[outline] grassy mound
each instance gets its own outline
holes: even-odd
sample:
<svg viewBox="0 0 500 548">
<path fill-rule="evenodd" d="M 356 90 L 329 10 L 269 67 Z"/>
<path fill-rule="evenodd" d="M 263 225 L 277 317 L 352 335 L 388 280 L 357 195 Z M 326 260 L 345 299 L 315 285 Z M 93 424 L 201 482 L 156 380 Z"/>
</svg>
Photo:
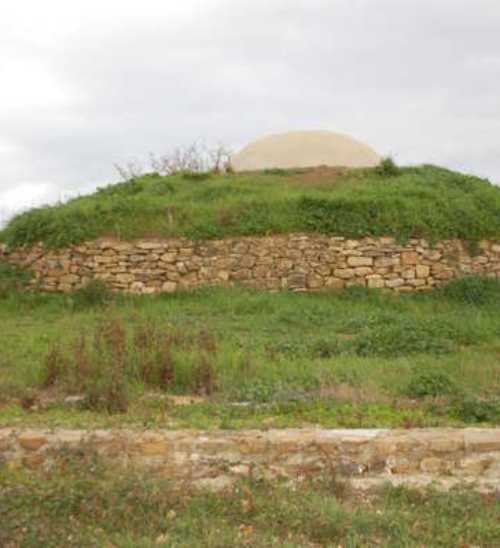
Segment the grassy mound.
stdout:
<svg viewBox="0 0 500 548">
<path fill-rule="evenodd" d="M 454 238 L 470 241 L 500 236 L 500 189 L 487 181 L 433 166 L 399 168 L 383 164 L 375 169 L 349 171 L 329 169 L 291 171 L 271 170 L 258 173 L 223 175 L 184 173 L 167 177 L 151 174 L 99 189 L 93 195 L 78 197 L 60 205 L 37 208 L 16 216 L 0 234 L 0 240 L 12 246 L 21 246 L 43 241 L 48 247 L 62 247 L 90 239 L 113 236 L 126 240 L 142 237 L 183 236 L 195 240 L 217 238 L 233 235 L 256 235 L 302 231 L 341 235 L 348 237 L 391 235 L 402 241 L 411 237 L 424 237 L 432 240 Z"/>
</svg>

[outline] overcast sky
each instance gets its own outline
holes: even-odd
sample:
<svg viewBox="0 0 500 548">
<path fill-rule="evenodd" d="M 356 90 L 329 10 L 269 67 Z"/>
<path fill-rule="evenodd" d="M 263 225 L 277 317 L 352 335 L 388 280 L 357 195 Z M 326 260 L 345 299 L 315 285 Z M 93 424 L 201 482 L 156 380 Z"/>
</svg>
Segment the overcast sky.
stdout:
<svg viewBox="0 0 500 548">
<path fill-rule="evenodd" d="M 112 164 L 147 158 L 149 152 L 161 153 L 196 139 L 225 142 L 237 148 L 265 134 L 294 129 L 323 129 L 344 132 L 373 146 L 381 155 L 393 154 L 399 163 L 436 163 L 481 175 L 500 183 L 500 0 L 179 0 L 1 0 L 0 21 L 0 221 L 22 208 L 55 201 L 118 179 Z"/>
</svg>

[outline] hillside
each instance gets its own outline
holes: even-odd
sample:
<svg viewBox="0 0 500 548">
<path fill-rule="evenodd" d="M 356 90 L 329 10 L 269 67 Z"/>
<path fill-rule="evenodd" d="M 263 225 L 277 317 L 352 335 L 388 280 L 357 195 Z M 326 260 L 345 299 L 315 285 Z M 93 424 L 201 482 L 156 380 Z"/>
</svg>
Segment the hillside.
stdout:
<svg viewBox="0 0 500 548">
<path fill-rule="evenodd" d="M 43 242 L 49 247 L 60 247 L 105 236 L 114 236 L 126 241 L 142 237 L 183 236 L 194 240 L 220 238 L 231 235 L 251 235 L 305 231 L 340 235 L 350 237 L 390 235 L 402 240 L 412 237 L 423 237 L 433 240 L 455 238 L 471 241 L 500 236 L 500 189 L 488 181 L 430 165 L 398 168 L 389 163 L 373 169 L 351 170 L 320 168 L 312 170 L 272 170 L 260 172 L 220 175 L 190 172 L 167 177 L 150 174 L 99 189 L 91 195 L 79 197 L 61 204 L 33 209 L 14 218 L 0 234 L 0 241 L 14 247 Z"/>
</svg>

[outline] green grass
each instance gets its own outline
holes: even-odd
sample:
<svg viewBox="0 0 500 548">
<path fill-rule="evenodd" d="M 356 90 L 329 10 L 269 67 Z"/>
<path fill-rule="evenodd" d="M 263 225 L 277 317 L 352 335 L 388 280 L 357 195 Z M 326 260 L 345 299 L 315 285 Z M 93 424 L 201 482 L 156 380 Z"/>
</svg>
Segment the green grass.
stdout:
<svg viewBox="0 0 500 548">
<path fill-rule="evenodd" d="M 485 180 L 432 166 L 410 168 L 354 170 L 345 173 L 334 169 L 323 173 L 269 170 L 260 173 L 198 177 L 190 177 L 185 174 L 167 177 L 151 174 L 100 189 L 90 196 L 83 196 L 58 205 L 33 209 L 14 218 L 0 234 L 0 240 L 12 246 L 21 246 L 43 241 L 48 247 L 60 247 L 104 236 L 114 236 L 124 240 L 156 236 L 183 236 L 195 240 L 217 238 L 232 235 L 257 235 L 298 231 L 317 232 L 351 237 L 392 235 L 402 241 L 411 237 L 424 237 L 429 239 L 458 238 L 472 242 L 485 238 L 500 237 L 500 189 Z"/>
<path fill-rule="evenodd" d="M 242 288 L 228 289 L 206 288 L 196 292 L 150 297 L 116 297 L 109 312 L 107 296 L 102 304 L 60 295 L 26 294 L 3 298 L 0 305 L 0 424 L 42 424 L 80 426 L 117 425 L 127 423 L 172 428 L 191 427 L 204 428 L 285 427 L 320 424 L 326 427 L 431 426 L 478 424 L 500 424 L 500 318 L 498 314 L 500 282 L 470 278 L 429 294 L 392 295 L 358 288 L 321 294 L 265 293 Z M 117 321 L 123 330 L 125 354 L 119 356 L 124 385 L 116 387 L 114 350 L 96 350 L 93 341 L 101 326 Z M 41 388 L 47 383 L 47 356 L 57 343 L 65 361 L 55 385 L 48 390 L 49 402 L 39 401 Z M 164 341 L 175 334 L 177 342 L 168 348 L 168 370 L 163 383 L 155 371 L 165 355 L 165 347 L 147 345 L 143 342 L 145 326 L 155 327 L 151 340 Z M 91 368 L 90 383 L 76 381 L 72 368 L 83 361 L 77 343 L 83 335 L 87 338 L 86 359 Z M 164 394 L 193 394 L 209 390 L 206 400 L 189 406 L 174 406 Z M 71 410 L 62 398 L 76 391 L 93 398 L 94 404 Z M 106 406 L 112 391 L 119 389 L 126 402 L 120 414 L 120 405 Z M 152 370 L 147 378 L 139 373 L 145 364 Z"/>
<path fill-rule="evenodd" d="M 105 467 L 97 460 L 85 461 L 69 458 L 66 463 L 50 471 L 33 473 L 0 469 L 0 545 L 11 548 L 66 547 L 175 547 L 179 548 L 242 547 L 349 547 L 366 546 L 423 547 L 479 546 L 486 548 L 500 545 L 500 502 L 497 497 L 480 495 L 469 490 L 455 490 L 445 493 L 430 489 L 421 493 L 403 488 L 386 487 L 364 494 L 351 491 L 347 485 L 325 478 L 292 487 L 280 483 L 254 482 L 240 483 L 224 494 L 174 489 L 164 477 L 128 469 L 126 473 Z"/>
</svg>

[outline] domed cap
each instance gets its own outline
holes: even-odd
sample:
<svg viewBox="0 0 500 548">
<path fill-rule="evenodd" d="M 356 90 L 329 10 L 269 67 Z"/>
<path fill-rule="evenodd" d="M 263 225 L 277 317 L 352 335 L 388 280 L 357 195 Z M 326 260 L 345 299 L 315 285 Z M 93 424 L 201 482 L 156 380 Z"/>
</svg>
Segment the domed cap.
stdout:
<svg viewBox="0 0 500 548">
<path fill-rule="evenodd" d="M 327 131 L 292 131 L 268 136 L 251 143 L 232 158 L 231 163 L 233 168 L 237 171 L 247 171 L 278 168 L 286 169 L 293 168 L 302 168 L 322 166 L 358 168 L 375 167 L 380 163 L 381 157 L 368 146 L 345 135 Z"/>
</svg>

